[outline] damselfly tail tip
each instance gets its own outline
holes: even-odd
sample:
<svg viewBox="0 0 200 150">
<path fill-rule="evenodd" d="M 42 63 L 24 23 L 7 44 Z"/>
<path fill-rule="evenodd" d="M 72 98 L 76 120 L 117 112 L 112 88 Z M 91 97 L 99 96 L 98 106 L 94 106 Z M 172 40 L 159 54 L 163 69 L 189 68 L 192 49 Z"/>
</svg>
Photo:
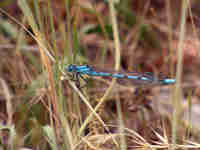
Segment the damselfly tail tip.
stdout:
<svg viewBox="0 0 200 150">
<path fill-rule="evenodd" d="M 176 83 L 176 79 L 171 78 L 167 78 L 167 79 L 162 80 L 162 84 L 164 85 L 175 84 Z"/>
</svg>

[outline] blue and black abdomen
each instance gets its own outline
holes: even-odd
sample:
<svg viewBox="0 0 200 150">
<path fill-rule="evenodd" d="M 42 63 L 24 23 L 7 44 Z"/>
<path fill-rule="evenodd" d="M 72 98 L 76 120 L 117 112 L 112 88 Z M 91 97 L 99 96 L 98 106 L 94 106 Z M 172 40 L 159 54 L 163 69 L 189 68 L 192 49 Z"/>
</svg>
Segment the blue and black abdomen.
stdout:
<svg viewBox="0 0 200 150">
<path fill-rule="evenodd" d="M 173 84 L 177 81 L 175 79 L 171 78 L 157 79 L 159 78 L 153 75 L 148 74 L 150 73 L 114 73 L 107 71 L 99 71 L 99 70 L 88 65 L 69 65 L 66 69 L 67 71 L 75 74 L 80 76 L 81 75 L 98 76 L 107 77 L 111 77 L 121 79 L 128 79 L 133 80 L 138 84 L 149 84 L 166 85 Z"/>
</svg>

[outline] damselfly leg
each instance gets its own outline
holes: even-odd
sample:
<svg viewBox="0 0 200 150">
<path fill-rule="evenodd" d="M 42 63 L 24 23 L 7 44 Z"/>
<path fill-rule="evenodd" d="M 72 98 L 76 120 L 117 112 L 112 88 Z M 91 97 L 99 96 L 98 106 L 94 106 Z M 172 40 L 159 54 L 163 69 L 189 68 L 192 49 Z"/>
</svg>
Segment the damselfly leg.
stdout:
<svg viewBox="0 0 200 150">
<path fill-rule="evenodd" d="M 76 84 L 79 89 L 80 87 L 80 89 L 85 87 L 88 83 L 88 80 L 85 78 L 84 77 L 82 74 L 78 73 L 76 73 L 76 76 L 78 84 Z M 84 82 L 84 83 L 81 87 L 80 85 L 80 77 Z"/>
</svg>

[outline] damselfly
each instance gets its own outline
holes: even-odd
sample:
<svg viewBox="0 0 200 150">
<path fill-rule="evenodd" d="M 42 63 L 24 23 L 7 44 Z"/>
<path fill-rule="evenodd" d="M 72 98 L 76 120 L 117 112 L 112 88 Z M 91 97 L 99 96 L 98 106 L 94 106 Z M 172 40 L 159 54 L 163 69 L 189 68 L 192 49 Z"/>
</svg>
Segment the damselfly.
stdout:
<svg viewBox="0 0 200 150">
<path fill-rule="evenodd" d="M 175 79 L 171 78 L 163 78 L 161 79 L 151 73 L 138 73 L 136 72 L 122 73 L 107 71 L 101 71 L 101 70 L 91 66 L 87 65 L 73 65 L 71 64 L 65 68 L 68 72 L 72 73 L 72 78 L 76 83 L 79 88 L 80 86 L 80 78 L 85 81 L 87 80 L 83 77 L 84 75 L 93 76 L 111 77 L 121 79 L 128 79 L 132 80 L 134 84 L 139 85 L 144 85 L 142 86 L 148 85 L 152 86 L 153 85 L 166 85 L 173 84 L 177 81 Z"/>
</svg>

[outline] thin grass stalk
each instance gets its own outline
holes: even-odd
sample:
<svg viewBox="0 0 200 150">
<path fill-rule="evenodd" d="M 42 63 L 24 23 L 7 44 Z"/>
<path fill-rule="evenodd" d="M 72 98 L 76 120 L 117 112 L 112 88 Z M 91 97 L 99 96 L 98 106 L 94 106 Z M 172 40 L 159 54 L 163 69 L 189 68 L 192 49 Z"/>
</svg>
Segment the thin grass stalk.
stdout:
<svg viewBox="0 0 200 150">
<path fill-rule="evenodd" d="M 186 131 L 186 140 L 189 139 L 192 132 L 191 133 L 192 123 L 192 117 L 191 119 L 192 113 L 192 95 L 193 91 L 191 90 L 189 93 L 187 100 L 188 106 L 187 119 L 188 125 Z"/>
<path fill-rule="evenodd" d="M 116 53 L 115 54 L 115 61 L 116 59 L 115 69 L 118 70 L 120 69 L 120 45 L 119 34 L 117 25 L 116 14 L 114 6 L 114 1 L 110 0 L 112 1 L 109 1 L 109 4 L 111 19 L 113 27 L 114 40 Z M 101 97 L 100 101 L 95 108 L 94 111 L 95 113 L 98 110 L 105 101 L 109 95 L 113 88 L 115 84 L 116 80 L 117 79 L 113 78 L 111 83 L 109 87 L 102 98 Z M 94 113 L 93 115 L 93 111 L 87 118 L 81 127 L 79 131 L 79 135 L 81 135 L 84 130 L 89 122 L 92 120 Z"/>
<path fill-rule="evenodd" d="M 174 104 L 173 120 L 172 131 L 172 150 L 175 150 L 176 148 L 177 132 L 178 128 L 178 124 L 180 116 L 181 96 L 181 81 L 182 77 L 183 63 L 183 48 L 185 33 L 186 14 L 187 10 L 187 1 L 185 0 L 183 0 L 182 11 L 181 23 L 180 30 L 180 39 L 178 45 L 178 61 L 177 65 L 176 80 L 177 81 L 175 87 L 175 91 L 174 95 L 175 95 L 173 100 Z"/>
<path fill-rule="evenodd" d="M 127 146 L 124 131 L 125 133 L 125 128 L 123 120 L 123 116 L 121 108 L 121 103 L 119 99 L 119 94 L 117 94 L 116 98 L 117 96 L 116 106 L 117 104 L 117 110 L 119 118 L 119 125 L 120 125 L 119 129 L 120 135 L 121 145 L 120 145 L 122 150 L 126 150 L 127 148 Z"/>
<path fill-rule="evenodd" d="M 13 96 L 10 91 L 8 87 L 8 85 L 1 77 L 0 79 L 0 86 L 2 87 L 1 90 L 1 91 L 5 97 L 6 101 L 6 108 L 8 117 L 7 121 L 7 125 L 11 126 L 13 124 L 13 120 L 14 110 L 13 112 L 14 108 L 13 110 L 12 100 Z"/>
<path fill-rule="evenodd" d="M 58 52 L 58 51 L 56 43 L 56 36 L 54 23 L 53 16 L 52 12 L 53 12 L 51 5 L 51 1 L 47 1 L 48 3 L 48 11 L 50 22 L 50 26 L 52 33 L 51 35 L 53 40 L 54 40 L 53 43 L 53 48 L 55 51 L 55 55 L 57 62 L 58 60 L 58 55 L 59 57 Z"/>
<path fill-rule="evenodd" d="M 72 41 L 71 36 L 72 38 L 72 35 L 71 30 L 72 32 L 71 23 L 70 8 L 70 2 L 69 0 L 65 0 L 66 9 L 66 13 L 67 17 L 66 15 L 67 21 L 67 33 L 66 31 L 67 35 L 67 50 L 71 50 L 70 51 L 72 55 L 71 57 L 69 56 L 68 55 L 69 61 L 70 63 L 74 63 L 76 58 L 75 59 L 76 54 L 75 56 L 75 50 L 73 50 Z"/>
<path fill-rule="evenodd" d="M 35 11 L 36 15 L 35 15 L 37 19 L 39 26 L 40 31 L 43 33 L 44 33 L 44 25 L 42 21 L 42 18 L 39 6 L 39 1 L 33 1 L 35 9 Z"/>
</svg>

